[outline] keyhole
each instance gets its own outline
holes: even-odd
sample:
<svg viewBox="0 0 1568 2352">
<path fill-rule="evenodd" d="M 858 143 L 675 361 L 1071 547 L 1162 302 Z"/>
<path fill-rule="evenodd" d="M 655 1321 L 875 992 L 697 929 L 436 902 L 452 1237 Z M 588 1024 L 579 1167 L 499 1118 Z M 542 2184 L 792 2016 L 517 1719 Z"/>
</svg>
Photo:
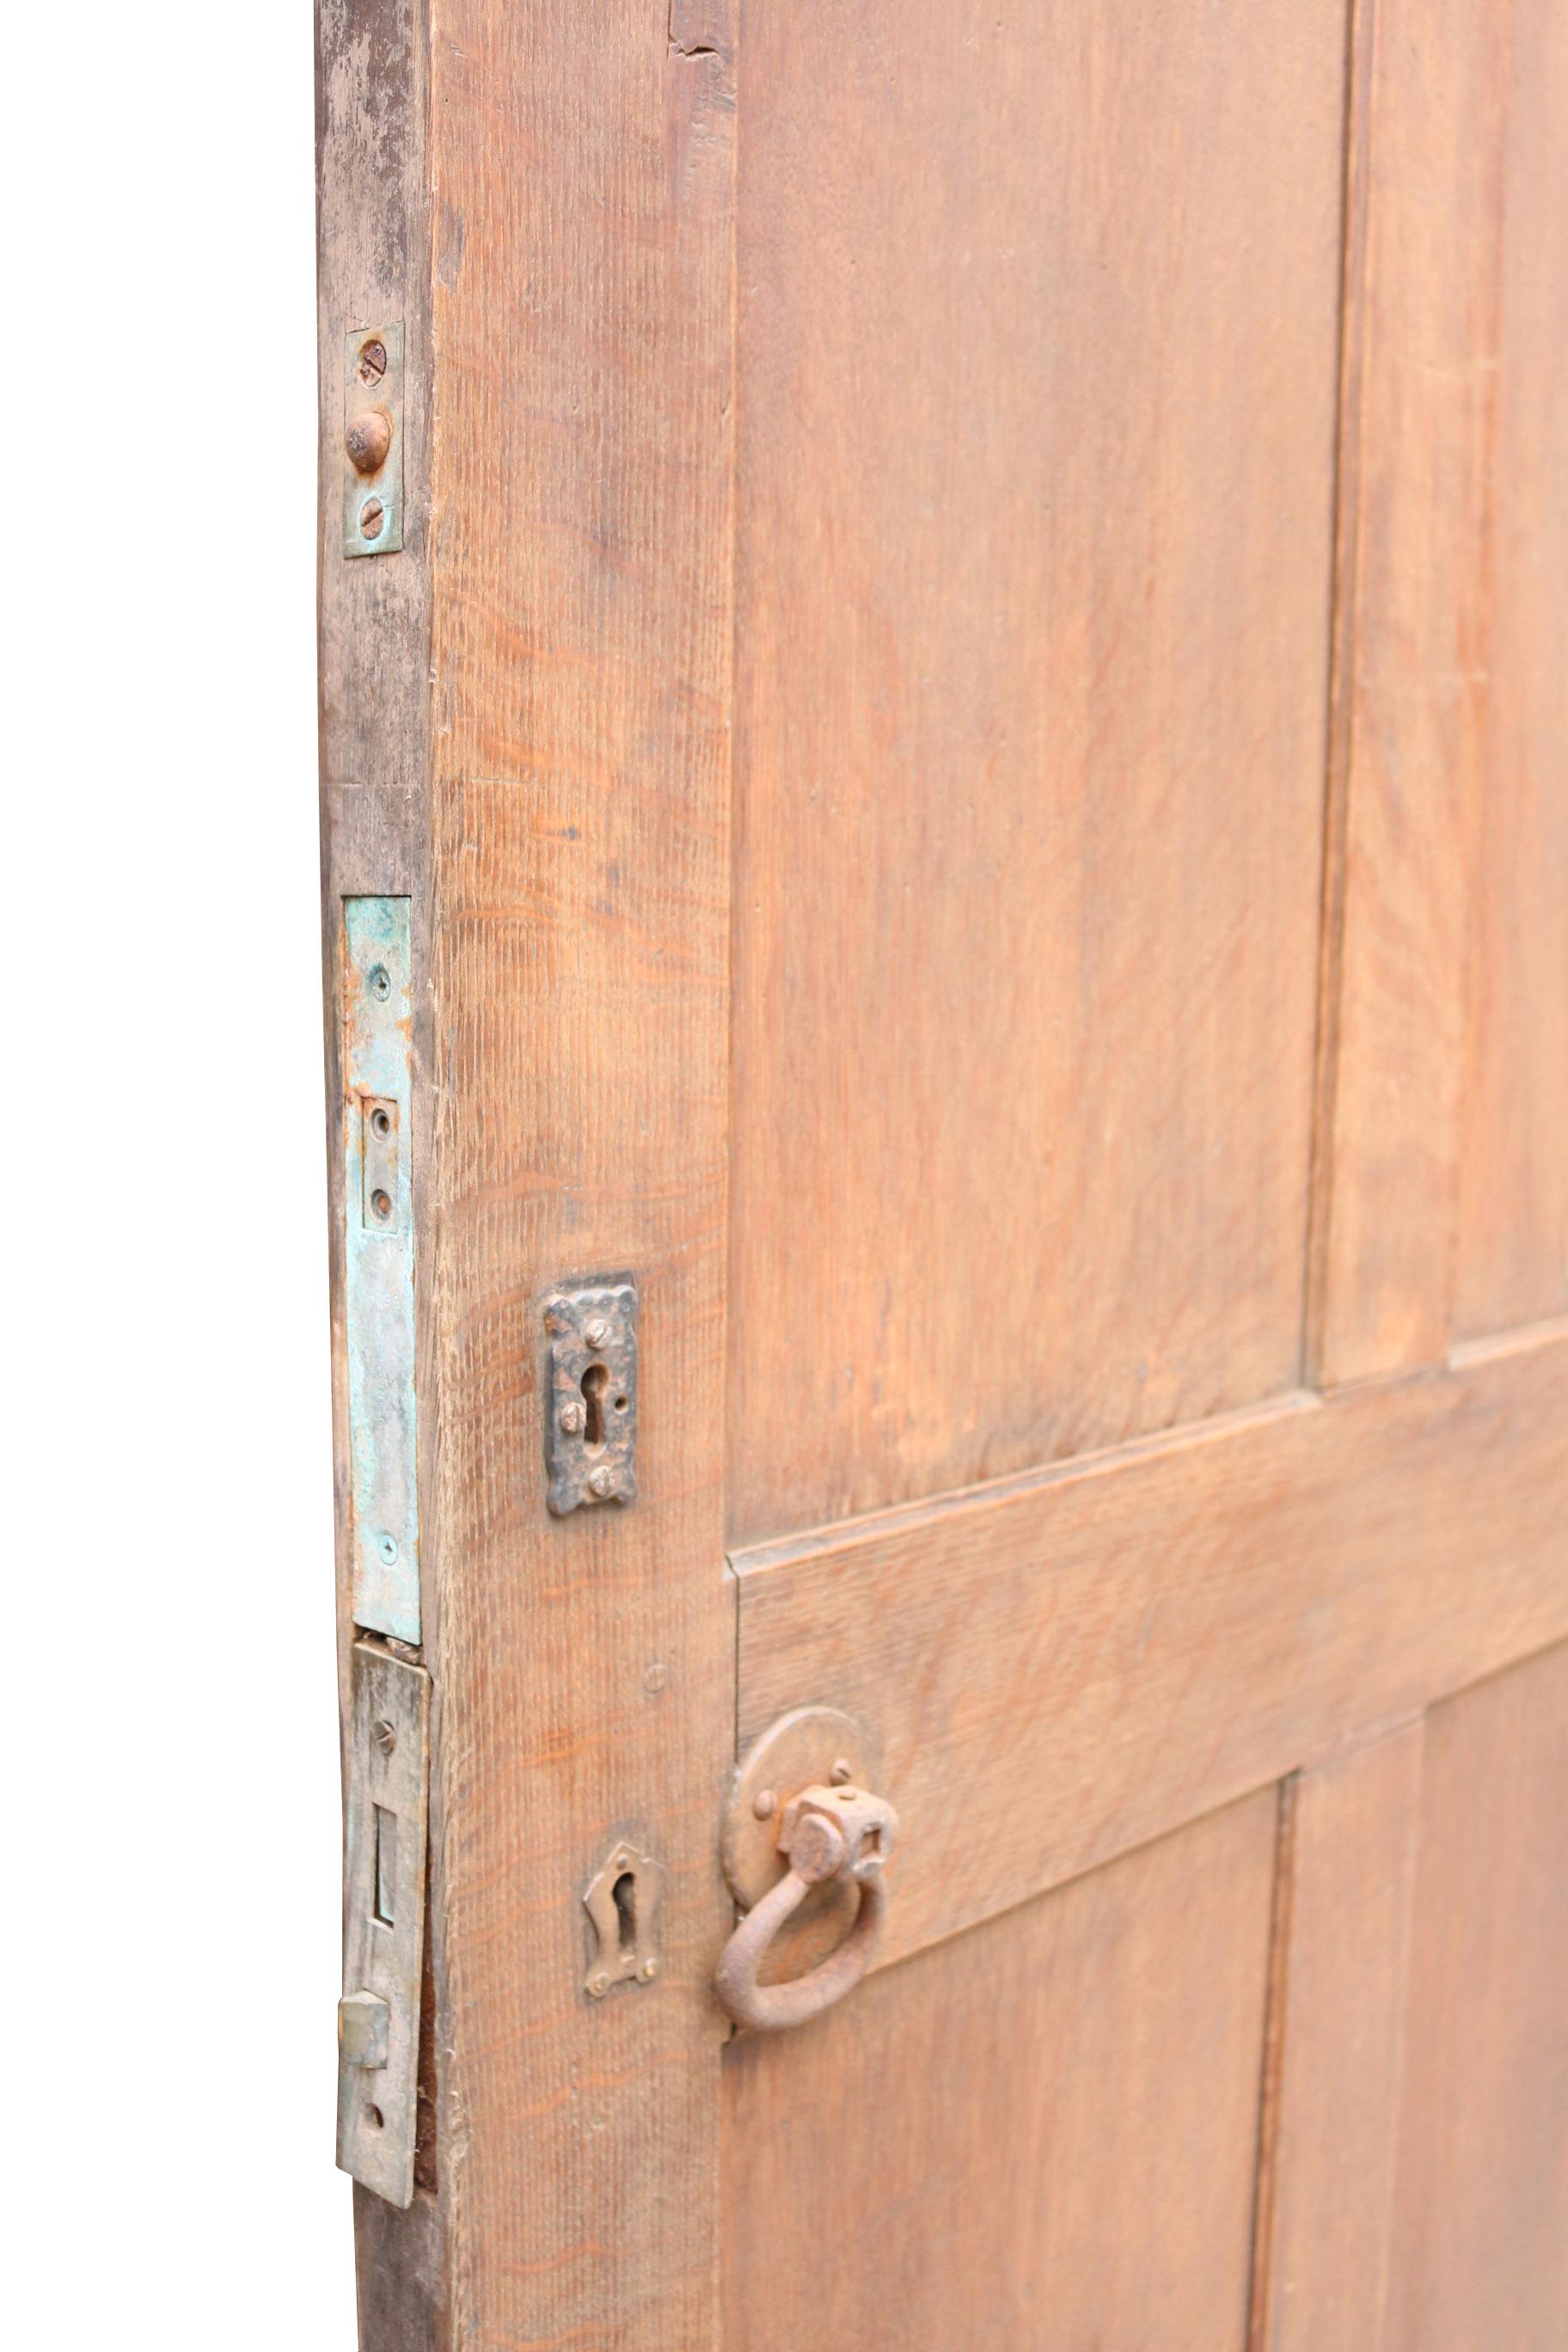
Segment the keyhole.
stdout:
<svg viewBox="0 0 1568 2352">
<path fill-rule="evenodd" d="M 636 1874 L 626 1871 L 617 1877 L 611 1891 L 617 1916 L 619 1948 L 625 1953 L 636 1950 Z"/>
<path fill-rule="evenodd" d="M 609 1381 L 609 1370 L 603 1364 L 596 1363 L 589 1366 L 583 1375 L 581 1387 L 585 1407 L 585 1443 L 590 1451 L 602 1447 L 605 1442 L 605 1392 Z"/>
</svg>

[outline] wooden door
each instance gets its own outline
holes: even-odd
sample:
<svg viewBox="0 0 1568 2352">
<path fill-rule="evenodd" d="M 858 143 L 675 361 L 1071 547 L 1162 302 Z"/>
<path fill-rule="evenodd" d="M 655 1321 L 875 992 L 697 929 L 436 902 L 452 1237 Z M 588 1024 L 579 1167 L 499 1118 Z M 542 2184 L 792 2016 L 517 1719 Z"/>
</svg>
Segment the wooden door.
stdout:
<svg viewBox="0 0 1568 2352">
<path fill-rule="evenodd" d="M 1557 389 L 1568 311 L 1568 20 L 1546 0 L 1022 0 L 1022 5 L 778 0 L 321 0 L 323 767 L 334 1234 L 361 1213 L 334 1139 L 357 1114 L 343 901 L 393 898 L 408 908 L 412 1313 L 420 1621 L 389 1634 L 358 1602 L 350 1247 L 339 1251 L 343 1641 L 425 1669 L 431 1700 L 428 1899 L 411 2199 L 355 2191 L 364 2346 L 699 2352 L 1555 2352 L 1568 2333 L 1568 420 Z M 733 1764 L 802 1705 L 850 1717 L 901 1824 L 879 1962 L 856 1990 L 796 2031 L 736 2034 L 711 1989 L 736 1915 L 720 1854 Z M 637 1296 L 637 1500 L 548 1510 L 549 1297 L 614 1274 Z M 404 327 L 401 550 L 343 557 L 343 338 Z M 623 1850 L 642 1857 L 651 1967 L 595 1994 L 589 1892 Z"/>
</svg>

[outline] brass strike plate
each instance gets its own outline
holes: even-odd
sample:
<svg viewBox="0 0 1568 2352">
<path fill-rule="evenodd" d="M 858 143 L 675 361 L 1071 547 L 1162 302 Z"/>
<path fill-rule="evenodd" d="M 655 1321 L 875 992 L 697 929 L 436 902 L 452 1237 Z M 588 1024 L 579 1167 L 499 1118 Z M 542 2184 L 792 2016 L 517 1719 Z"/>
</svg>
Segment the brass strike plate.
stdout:
<svg viewBox="0 0 1568 2352">
<path fill-rule="evenodd" d="M 404 329 L 401 321 L 355 331 L 345 339 L 343 433 L 343 555 L 349 557 L 384 555 L 401 550 L 404 542 L 405 468 Z"/>
<path fill-rule="evenodd" d="M 599 1502 L 631 1503 L 636 1497 L 635 1453 L 637 1390 L 637 1290 L 629 1276 L 614 1276 L 557 1291 L 546 1301 L 544 1312 L 550 1349 L 544 1408 L 549 1508 L 557 1517 Z"/>
</svg>

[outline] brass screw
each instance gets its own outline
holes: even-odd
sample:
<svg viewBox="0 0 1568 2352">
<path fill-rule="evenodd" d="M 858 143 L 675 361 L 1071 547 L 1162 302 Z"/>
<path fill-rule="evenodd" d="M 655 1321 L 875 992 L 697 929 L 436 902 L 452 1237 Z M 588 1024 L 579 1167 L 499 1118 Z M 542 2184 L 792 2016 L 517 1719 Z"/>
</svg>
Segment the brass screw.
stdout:
<svg viewBox="0 0 1568 2352">
<path fill-rule="evenodd" d="M 773 1815 L 777 1806 L 776 1793 L 769 1788 L 758 1792 L 753 1801 L 753 1812 L 756 1819 L 765 1821 Z"/>
<path fill-rule="evenodd" d="M 602 1998 L 608 1992 L 610 1980 L 606 1971 L 600 1969 L 591 1978 L 587 1988 L 591 1996 L 596 1999 Z"/>
<path fill-rule="evenodd" d="M 345 431 L 345 448 L 351 462 L 360 475 L 374 474 L 384 463 L 389 451 L 392 431 L 389 420 L 379 412 L 372 411 L 359 415 L 351 422 Z"/>
<path fill-rule="evenodd" d="M 387 364 L 387 354 L 384 344 L 377 339 L 373 339 L 363 347 L 359 357 L 358 373 L 363 382 L 368 386 L 375 385 L 384 375 Z"/>
<path fill-rule="evenodd" d="M 848 1760 L 842 1758 L 835 1761 L 831 1769 L 830 1779 L 832 1783 L 840 1785 L 849 1782 L 853 1778 L 853 1768 Z"/>
<path fill-rule="evenodd" d="M 614 1473 L 606 1466 L 599 1466 L 593 1471 L 588 1481 L 591 1491 L 599 1498 L 604 1499 L 611 1495 L 615 1483 Z"/>
<path fill-rule="evenodd" d="M 601 1348 L 609 1335 L 609 1323 L 604 1317 L 595 1317 L 585 1325 L 584 1334 L 584 1342 L 592 1349 Z"/>
<path fill-rule="evenodd" d="M 640 1972 L 644 1980 L 651 1982 L 658 1974 L 658 1961 L 655 1958 L 651 1958 L 644 1962 Z"/>
<path fill-rule="evenodd" d="M 383 1756 L 388 1758 L 395 1752 L 397 1743 L 397 1736 L 395 1728 L 390 1721 L 384 1718 L 377 1720 L 373 1728 L 372 1736 L 374 1746 Z"/>
<path fill-rule="evenodd" d="M 384 509 L 380 499 L 371 498 L 360 510 L 359 526 L 362 535 L 372 541 L 380 536 L 384 521 Z"/>
<path fill-rule="evenodd" d="M 559 1425 L 563 1432 L 568 1434 L 576 1434 L 583 1430 L 584 1423 L 584 1414 L 583 1406 L 574 1402 L 566 1404 L 559 1415 Z"/>
</svg>

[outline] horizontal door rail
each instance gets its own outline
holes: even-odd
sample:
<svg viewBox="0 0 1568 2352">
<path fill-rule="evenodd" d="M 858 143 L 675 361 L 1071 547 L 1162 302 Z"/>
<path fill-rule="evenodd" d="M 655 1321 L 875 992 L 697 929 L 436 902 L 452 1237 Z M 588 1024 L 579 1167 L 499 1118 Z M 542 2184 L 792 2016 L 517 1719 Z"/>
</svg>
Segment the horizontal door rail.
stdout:
<svg viewBox="0 0 1568 2352">
<path fill-rule="evenodd" d="M 881 1961 L 892 1960 L 1011 1906 L 1297 1769 L 1306 1768 L 1568 1635 L 1568 1326 L 1557 1322 L 1466 1353 L 1442 1370 L 1321 1397 L 1304 1393 L 1103 1455 L 736 1553 L 741 1748 L 786 1708 L 808 1701 L 841 1707 L 877 1728 L 884 1785 L 896 1790 L 906 1836 Z"/>
</svg>

